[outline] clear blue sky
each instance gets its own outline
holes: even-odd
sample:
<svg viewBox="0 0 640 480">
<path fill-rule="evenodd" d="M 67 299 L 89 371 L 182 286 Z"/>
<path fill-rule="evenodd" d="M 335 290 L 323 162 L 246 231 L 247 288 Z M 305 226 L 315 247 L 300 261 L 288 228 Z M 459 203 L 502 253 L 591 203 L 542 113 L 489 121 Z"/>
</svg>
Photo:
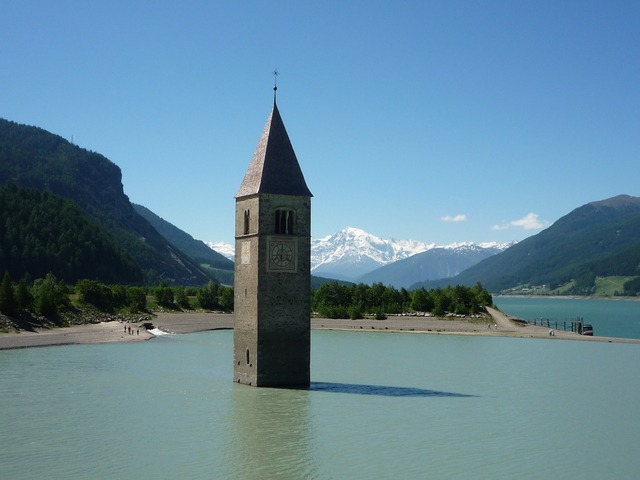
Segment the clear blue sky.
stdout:
<svg viewBox="0 0 640 480">
<path fill-rule="evenodd" d="M 438 243 L 522 240 L 583 204 L 621 194 L 640 195 L 640 2 L 636 1 L 268 1 L 51 1 L 3 0 L 0 15 L 0 117 L 41 127 L 107 157 L 122 169 L 125 194 L 200 240 L 233 242 L 234 198 L 272 106 L 272 70 L 278 68 L 278 105 L 314 199 L 312 236 L 323 237 L 350 225 L 385 238 L 412 239 Z"/>
</svg>

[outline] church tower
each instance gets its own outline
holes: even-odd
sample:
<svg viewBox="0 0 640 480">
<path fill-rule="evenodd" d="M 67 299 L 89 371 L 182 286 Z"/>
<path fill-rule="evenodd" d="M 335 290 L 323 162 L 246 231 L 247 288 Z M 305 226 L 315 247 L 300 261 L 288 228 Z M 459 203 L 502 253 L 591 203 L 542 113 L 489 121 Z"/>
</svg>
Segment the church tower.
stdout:
<svg viewBox="0 0 640 480">
<path fill-rule="evenodd" d="M 234 382 L 261 387 L 308 387 L 310 383 L 310 249 L 311 193 L 308 188 L 276 104 L 275 94 L 273 107 L 253 157 L 236 196 L 235 232 L 234 335 Z"/>
</svg>

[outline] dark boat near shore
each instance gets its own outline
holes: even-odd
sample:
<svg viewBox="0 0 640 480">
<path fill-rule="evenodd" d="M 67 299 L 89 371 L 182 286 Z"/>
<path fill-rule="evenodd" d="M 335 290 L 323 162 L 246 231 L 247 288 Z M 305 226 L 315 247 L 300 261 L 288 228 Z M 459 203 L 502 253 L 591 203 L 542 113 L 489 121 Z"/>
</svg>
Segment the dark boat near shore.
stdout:
<svg viewBox="0 0 640 480">
<path fill-rule="evenodd" d="M 594 334 L 592 325 L 588 324 L 582 324 L 581 322 L 579 333 L 582 335 L 593 336 L 593 334 Z"/>
</svg>

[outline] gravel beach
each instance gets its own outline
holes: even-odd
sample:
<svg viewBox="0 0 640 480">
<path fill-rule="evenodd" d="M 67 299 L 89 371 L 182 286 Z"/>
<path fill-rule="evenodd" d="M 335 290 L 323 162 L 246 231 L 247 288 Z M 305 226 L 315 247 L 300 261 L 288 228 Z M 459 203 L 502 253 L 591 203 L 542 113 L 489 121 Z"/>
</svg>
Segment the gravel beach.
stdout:
<svg viewBox="0 0 640 480">
<path fill-rule="evenodd" d="M 549 333 L 549 328 L 523 324 L 512 320 L 506 315 L 494 309 L 489 309 L 492 319 L 485 319 L 449 317 L 443 318 L 419 316 L 390 316 L 384 320 L 364 319 L 360 320 L 311 318 L 311 329 L 404 333 L 441 334 L 475 335 L 532 338 L 542 338 L 550 340 L 573 340 L 630 343 L 640 343 L 640 339 L 634 339 L 584 336 L 571 332 L 554 329 L 552 337 Z M 9 349 L 60 345 L 147 341 L 156 337 L 141 324 L 113 321 L 96 324 L 79 325 L 70 327 L 43 329 L 6 333 L 0 333 L 0 349 Z M 167 333 L 179 334 L 222 329 L 233 329 L 234 314 L 206 313 L 197 313 L 157 313 L 150 321 L 155 328 Z M 129 334 L 128 326 L 132 329 Z"/>
</svg>

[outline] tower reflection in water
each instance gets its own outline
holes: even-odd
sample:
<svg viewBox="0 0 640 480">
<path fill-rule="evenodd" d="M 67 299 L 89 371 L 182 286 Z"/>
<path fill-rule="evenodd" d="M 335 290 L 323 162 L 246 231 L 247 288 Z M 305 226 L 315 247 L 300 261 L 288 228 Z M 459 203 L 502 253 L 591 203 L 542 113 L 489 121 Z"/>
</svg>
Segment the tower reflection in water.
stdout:
<svg viewBox="0 0 640 480">
<path fill-rule="evenodd" d="M 309 411 L 310 392 L 306 390 L 263 388 L 257 389 L 235 384 L 232 391 L 233 403 L 231 449 L 235 477 L 239 479 L 254 478 L 316 478 L 319 473 L 312 454 L 313 437 L 312 424 Z"/>
</svg>

